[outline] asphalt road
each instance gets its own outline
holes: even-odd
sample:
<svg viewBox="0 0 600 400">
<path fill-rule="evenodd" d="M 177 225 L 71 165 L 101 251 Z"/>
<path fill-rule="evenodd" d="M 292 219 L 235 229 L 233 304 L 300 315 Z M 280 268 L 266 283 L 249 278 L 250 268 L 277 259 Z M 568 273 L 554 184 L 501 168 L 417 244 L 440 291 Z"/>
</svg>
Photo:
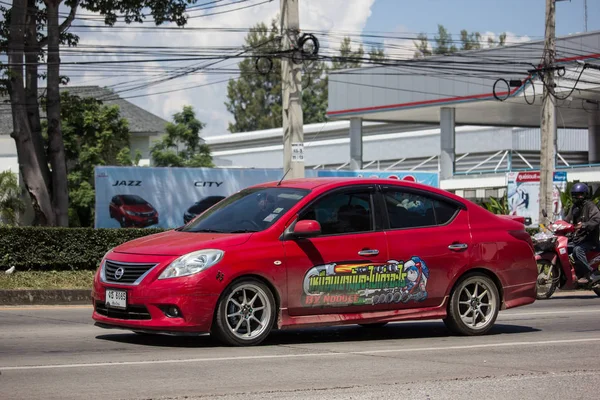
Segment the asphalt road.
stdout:
<svg viewBox="0 0 600 400">
<path fill-rule="evenodd" d="M 273 332 L 264 345 L 250 348 L 223 347 L 209 337 L 142 336 L 122 331 L 106 330 L 92 326 L 90 307 L 0 307 L 0 399 L 158 399 L 162 398 L 259 399 L 379 399 L 383 398 L 422 399 L 600 399 L 598 383 L 600 342 L 600 299 L 591 292 L 557 294 L 553 298 L 513 310 L 502 311 L 491 334 L 473 338 L 451 336 L 440 321 L 390 324 L 384 328 L 370 329 L 353 326 Z"/>
</svg>

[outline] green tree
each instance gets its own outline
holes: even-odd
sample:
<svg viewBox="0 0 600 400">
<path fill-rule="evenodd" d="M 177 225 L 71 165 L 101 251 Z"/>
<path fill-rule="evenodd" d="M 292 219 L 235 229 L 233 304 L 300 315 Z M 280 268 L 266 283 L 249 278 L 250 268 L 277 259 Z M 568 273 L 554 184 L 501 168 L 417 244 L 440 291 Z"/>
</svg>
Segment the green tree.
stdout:
<svg viewBox="0 0 600 400">
<path fill-rule="evenodd" d="M 16 174 L 9 170 L 0 172 L 0 225 L 4 224 L 9 225 L 17 225 L 19 213 L 23 212 L 25 209 L 25 205 L 21 197 L 21 189 L 18 182 Z"/>
<path fill-rule="evenodd" d="M 505 45 L 506 37 L 507 36 L 506 33 L 503 33 L 499 35 L 498 42 L 495 41 L 492 37 L 488 37 L 488 43 L 489 47 L 500 47 Z"/>
<path fill-rule="evenodd" d="M 364 53 L 364 49 L 362 44 L 360 44 L 357 50 L 353 50 L 350 37 L 344 37 L 340 45 L 339 51 L 339 55 L 333 59 L 332 65 L 332 69 L 335 70 L 357 68 L 361 66 L 363 61 Z"/>
<path fill-rule="evenodd" d="M 452 35 L 448 33 L 444 26 L 438 23 L 438 32 L 434 39 L 436 45 L 433 51 L 434 54 L 447 54 L 456 52 L 457 50 L 456 46 L 452 42 Z"/>
<path fill-rule="evenodd" d="M 456 53 L 458 51 L 457 47 L 453 44 L 452 36 L 443 25 L 438 24 L 438 32 L 434 38 L 434 45 L 430 47 L 430 43 L 426 34 L 421 32 L 417 37 L 417 40 L 413 42 L 416 49 L 413 58 L 421 58 L 429 56 L 433 54 L 439 55 Z M 481 49 L 482 45 L 482 35 L 478 32 L 472 32 L 470 33 L 466 30 L 461 30 L 460 34 L 461 50 L 474 50 Z M 502 33 L 497 43 L 491 36 L 487 39 L 489 47 L 505 46 L 506 33 Z"/>
<path fill-rule="evenodd" d="M 69 212 L 69 226 L 93 226 L 95 201 L 94 180 L 94 168 L 99 165 L 132 165 L 131 158 L 128 163 L 123 156 L 129 150 L 130 142 L 130 133 L 127 120 L 121 117 L 119 107 L 115 105 L 105 105 L 100 101 L 93 98 L 83 98 L 66 92 L 61 92 L 61 121 L 65 150 L 66 163 L 68 174 Z"/>
<path fill-rule="evenodd" d="M 183 111 L 173 115 L 173 123 L 168 123 L 166 127 L 166 135 L 159 141 L 152 145 L 150 152 L 154 165 L 161 167 L 214 167 L 208 145 L 204 144 L 200 136 L 200 132 L 204 127 L 203 123 L 196 119 L 194 111 L 191 106 L 184 106 Z"/>
<path fill-rule="evenodd" d="M 227 100 L 225 104 L 228 110 L 234 116 L 234 122 L 229 124 L 229 131 L 233 133 L 265 129 L 278 128 L 282 126 L 282 98 L 281 75 L 281 60 L 277 55 L 269 57 L 280 51 L 278 19 L 274 18 L 269 26 L 263 23 L 259 23 L 251 29 L 245 39 L 245 49 L 255 57 L 247 57 L 239 63 L 240 77 L 229 81 L 227 91 Z M 318 60 L 303 63 L 302 87 L 303 91 L 302 101 L 304 113 L 303 118 L 305 123 L 325 122 L 325 115 L 327 104 L 327 92 L 326 65 Z M 269 58 L 273 65 L 268 74 L 258 73 L 256 65 L 258 60 L 259 66 L 264 64 L 269 65 Z"/>
<path fill-rule="evenodd" d="M 1 84 L 9 94 L 13 118 L 13 136 L 19 155 L 21 174 L 35 210 L 37 224 L 66 226 L 68 222 L 68 186 L 65 150 L 61 122 L 62 117 L 59 85 L 66 82 L 66 78 L 60 75 L 60 44 L 76 45 L 78 37 L 67 32 L 79 9 L 85 9 L 100 14 L 107 25 L 114 25 L 119 15 L 125 23 L 142 22 L 150 16 L 157 25 L 167 22 L 174 22 L 181 27 L 188 21 L 185 12 L 188 5 L 195 4 L 195 0 L 13 0 L 11 9 L 2 8 L 3 17 L 0 22 L 0 49 L 8 53 L 8 61 Z M 47 97 L 46 107 L 47 121 L 46 144 L 42 134 L 37 95 L 38 67 L 40 63 L 46 63 Z M 62 22 L 59 11 L 61 7 L 67 13 Z"/>
<path fill-rule="evenodd" d="M 381 47 L 372 47 L 369 51 L 369 59 L 372 63 L 376 63 L 379 61 L 384 61 L 386 57 L 384 49 Z"/>
<path fill-rule="evenodd" d="M 426 33 L 420 33 L 417 37 L 417 41 L 412 42 L 416 48 L 413 58 L 421 58 L 431 56 L 432 52 L 429 46 L 429 42 Z"/>
<path fill-rule="evenodd" d="M 461 38 L 462 45 L 461 50 L 475 50 L 481 48 L 481 34 L 478 32 L 473 32 L 469 34 L 468 31 L 463 29 L 460 34 Z"/>
</svg>

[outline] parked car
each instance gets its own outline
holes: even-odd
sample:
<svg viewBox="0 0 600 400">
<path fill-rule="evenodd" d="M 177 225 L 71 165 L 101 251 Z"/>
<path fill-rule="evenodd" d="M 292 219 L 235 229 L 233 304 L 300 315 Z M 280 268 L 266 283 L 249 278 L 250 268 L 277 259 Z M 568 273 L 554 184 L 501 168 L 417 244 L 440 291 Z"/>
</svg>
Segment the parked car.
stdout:
<svg viewBox="0 0 600 400">
<path fill-rule="evenodd" d="M 223 196 L 208 196 L 195 203 L 184 213 L 183 218 L 184 224 L 186 224 L 198 215 L 219 202 L 226 198 Z"/>
<path fill-rule="evenodd" d="M 491 329 L 500 310 L 526 305 L 535 302 L 537 270 L 532 241 L 522 221 L 512 217 L 495 215 L 475 204 L 443 190 L 406 181 L 383 179 L 301 179 L 257 185 L 230 196 L 183 227 L 131 241 L 114 248 L 104 256 L 94 278 L 93 293 L 93 317 L 97 326 L 151 333 L 210 333 L 226 343 L 234 345 L 254 345 L 262 342 L 273 328 L 357 324 L 367 327 L 380 326 L 393 321 L 420 319 L 442 319 L 451 332 L 463 335 L 482 335 Z"/>
<path fill-rule="evenodd" d="M 130 194 L 126 194 L 124 195 L 117 195 L 113 196 L 109 205 L 109 210 L 110 218 L 116 219 L 120 223 L 121 227 L 136 227 L 143 228 L 152 225 L 158 224 L 158 213 L 151 204 L 139 196 Z"/>
</svg>

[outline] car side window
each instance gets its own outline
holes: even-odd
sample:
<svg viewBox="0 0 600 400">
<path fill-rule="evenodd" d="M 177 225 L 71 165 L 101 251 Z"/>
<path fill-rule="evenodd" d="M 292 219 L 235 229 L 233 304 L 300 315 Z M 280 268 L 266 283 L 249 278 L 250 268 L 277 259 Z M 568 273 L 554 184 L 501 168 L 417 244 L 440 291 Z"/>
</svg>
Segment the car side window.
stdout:
<svg viewBox="0 0 600 400">
<path fill-rule="evenodd" d="M 438 225 L 445 225 L 453 219 L 456 214 L 458 210 L 457 206 L 444 201 L 435 200 L 434 203 L 435 213 L 436 217 L 436 221 Z"/>
<path fill-rule="evenodd" d="M 433 199 L 426 196 L 400 190 L 391 190 L 384 193 L 385 201 L 390 223 L 390 229 L 401 229 L 408 228 L 427 227 L 446 224 L 451 220 L 456 213 L 457 207 L 449 203 L 442 201 Z"/>
<path fill-rule="evenodd" d="M 371 194 L 368 192 L 358 191 L 356 192 L 348 192 L 329 195 L 319 200 L 302 213 L 299 220 L 315 220 L 319 222 L 321 226 L 322 235 L 330 235 L 352 233 L 368 232 L 373 230 L 373 212 L 371 204 Z"/>
</svg>

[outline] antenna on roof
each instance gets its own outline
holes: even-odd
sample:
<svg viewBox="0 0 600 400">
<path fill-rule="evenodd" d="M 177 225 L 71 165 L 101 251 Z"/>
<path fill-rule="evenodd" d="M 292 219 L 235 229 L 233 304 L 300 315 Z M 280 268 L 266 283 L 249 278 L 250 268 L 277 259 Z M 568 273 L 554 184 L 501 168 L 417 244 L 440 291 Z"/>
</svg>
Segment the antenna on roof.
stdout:
<svg viewBox="0 0 600 400">
<path fill-rule="evenodd" d="M 282 178 L 279 181 L 277 185 L 278 186 L 282 185 L 281 184 L 281 183 L 285 177 L 289 172 L 291 170 L 291 166 L 284 174 Z"/>
</svg>

